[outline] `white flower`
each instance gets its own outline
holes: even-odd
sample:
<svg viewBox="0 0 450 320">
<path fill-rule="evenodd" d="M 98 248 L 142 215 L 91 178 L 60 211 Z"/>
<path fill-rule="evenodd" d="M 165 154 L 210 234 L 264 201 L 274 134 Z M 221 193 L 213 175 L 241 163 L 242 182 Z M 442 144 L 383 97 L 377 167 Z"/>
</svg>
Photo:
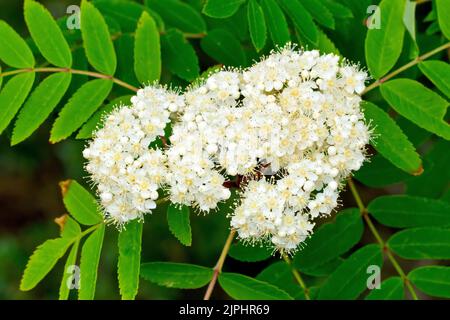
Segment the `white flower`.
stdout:
<svg viewBox="0 0 450 320">
<path fill-rule="evenodd" d="M 142 218 L 143 214 L 149 212 L 156 207 L 155 201 L 158 197 L 158 188 L 164 184 L 167 174 L 166 163 L 166 155 L 160 150 L 149 149 L 149 145 L 159 135 L 163 135 L 165 126 L 169 121 L 170 112 L 166 110 L 174 104 L 181 108 L 184 103 L 179 99 L 173 99 L 174 93 L 160 87 L 147 87 L 138 91 L 137 95 L 131 99 L 132 106 L 122 106 L 116 109 L 104 119 L 104 126 L 95 132 L 94 138 L 83 152 L 83 156 L 88 160 L 86 169 L 91 175 L 91 179 L 97 186 L 100 201 L 104 209 L 106 218 L 119 226 L 133 219 Z"/>
<path fill-rule="evenodd" d="M 231 227 L 237 231 L 240 238 L 246 241 L 270 243 L 276 250 L 289 254 L 297 250 L 312 232 L 315 218 L 328 215 L 337 207 L 340 182 L 360 167 L 365 159 L 365 146 L 368 142 L 370 133 L 360 108 L 361 97 L 367 75 L 356 66 L 343 62 L 334 54 L 320 55 L 319 51 L 302 51 L 286 46 L 244 70 L 225 69 L 213 74 L 202 84 L 189 88 L 183 95 L 158 86 L 149 86 L 142 89 L 132 99 L 132 106 L 119 108 L 106 118 L 104 127 L 96 132 L 93 140 L 82 154 L 88 159 L 87 170 L 98 187 L 98 194 L 107 217 L 119 224 L 139 217 L 155 208 L 160 189 L 166 191 L 171 202 L 191 206 L 205 213 L 215 209 L 220 202 L 230 198 L 231 192 L 224 185 L 236 176 L 241 182 L 241 199 L 231 217 Z M 172 118 L 172 133 L 162 151 L 149 149 L 149 144 L 162 134 Z M 272 175 L 271 179 L 264 177 L 262 172 Z"/>
</svg>

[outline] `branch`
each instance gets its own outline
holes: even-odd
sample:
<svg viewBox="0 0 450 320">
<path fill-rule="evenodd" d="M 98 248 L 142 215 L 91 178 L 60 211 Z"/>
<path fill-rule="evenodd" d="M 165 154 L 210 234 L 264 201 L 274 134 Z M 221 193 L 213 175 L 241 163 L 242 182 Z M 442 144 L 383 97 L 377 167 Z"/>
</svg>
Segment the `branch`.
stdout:
<svg viewBox="0 0 450 320">
<path fill-rule="evenodd" d="M 348 184 L 357 204 L 359 209 L 371 232 L 374 236 L 382 249 L 386 254 L 388 258 L 402 279 L 409 291 L 411 295 L 414 300 L 419 300 L 416 293 L 405 273 L 394 256 L 392 252 L 381 237 L 378 231 L 369 216 L 367 208 L 364 205 L 353 181 L 351 178 L 348 178 Z"/>
<path fill-rule="evenodd" d="M 30 68 L 18 69 L 1 73 L 0 72 L 0 77 L 8 76 L 16 74 L 31 72 L 63 72 L 75 74 L 79 74 L 88 76 L 96 78 L 107 79 L 111 80 L 118 85 L 128 89 L 132 91 L 137 92 L 139 89 L 123 81 L 112 76 L 90 71 L 82 70 L 67 68 L 45 67 L 39 67 L 37 68 Z"/>
<path fill-rule="evenodd" d="M 401 67 L 397 69 L 385 76 L 374 82 L 370 85 L 363 91 L 361 95 L 363 95 L 376 88 L 382 84 L 383 83 L 397 75 L 402 72 L 412 67 L 434 55 L 439 52 L 444 50 L 450 48 L 450 42 L 447 43 L 436 48 L 418 57 Z"/>
<path fill-rule="evenodd" d="M 231 245 L 233 239 L 236 232 L 235 230 L 232 230 L 229 235 L 225 243 L 220 256 L 214 268 L 214 273 L 206 291 L 203 299 L 205 300 L 209 300 L 213 291 L 219 275 L 221 272 L 224 263 Z"/>
</svg>

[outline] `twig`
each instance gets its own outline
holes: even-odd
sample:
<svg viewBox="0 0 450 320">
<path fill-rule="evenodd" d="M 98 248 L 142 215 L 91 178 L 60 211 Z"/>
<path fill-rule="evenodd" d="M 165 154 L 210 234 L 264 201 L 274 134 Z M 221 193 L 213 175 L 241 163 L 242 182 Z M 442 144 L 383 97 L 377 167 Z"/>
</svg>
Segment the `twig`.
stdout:
<svg viewBox="0 0 450 320">
<path fill-rule="evenodd" d="M 309 289 L 304 282 L 300 274 L 295 268 L 292 264 L 292 262 L 290 258 L 286 255 L 284 253 L 283 258 L 288 265 L 290 266 L 292 274 L 294 275 L 294 277 L 299 284 L 300 286 L 303 290 L 306 300 L 311 300 L 309 293 Z"/>
<path fill-rule="evenodd" d="M 37 68 L 30 68 L 18 69 L 1 73 L 0 72 L 0 77 L 8 76 L 16 74 L 32 72 L 64 72 L 68 73 L 84 75 L 96 78 L 107 79 L 112 81 L 118 85 L 128 89 L 132 91 L 137 92 L 139 89 L 123 81 L 112 76 L 95 72 L 68 68 L 44 67 L 39 67 Z"/>
<path fill-rule="evenodd" d="M 209 284 L 204 296 L 204 300 L 209 300 L 213 291 L 219 275 L 221 273 L 223 265 L 227 256 L 229 250 L 234 237 L 236 232 L 235 230 L 232 230 L 229 235 L 225 243 L 220 256 L 214 268 L 214 271 L 213 276 Z"/>
<path fill-rule="evenodd" d="M 367 208 L 365 207 L 363 203 L 356 187 L 352 179 L 348 177 L 348 184 L 354 198 L 363 217 L 371 232 L 374 236 L 382 249 L 402 279 L 409 291 L 411 295 L 414 300 L 419 300 L 416 293 L 405 273 L 394 256 L 392 252 L 382 238 L 369 216 Z"/>
<path fill-rule="evenodd" d="M 376 88 L 382 84 L 383 83 L 397 75 L 402 72 L 412 67 L 434 55 L 439 52 L 444 50 L 450 48 L 450 42 L 447 43 L 436 48 L 418 57 L 401 67 L 397 69 L 385 76 L 374 82 L 365 89 L 362 93 L 362 95 L 363 95 Z"/>
</svg>

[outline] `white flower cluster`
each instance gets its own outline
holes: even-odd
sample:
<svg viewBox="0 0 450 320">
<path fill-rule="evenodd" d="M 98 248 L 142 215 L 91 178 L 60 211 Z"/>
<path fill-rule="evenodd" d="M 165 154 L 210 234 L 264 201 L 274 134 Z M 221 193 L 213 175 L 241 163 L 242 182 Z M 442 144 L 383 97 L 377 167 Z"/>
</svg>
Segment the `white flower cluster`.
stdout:
<svg viewBox="0 0 450 320">
<path fill-rule="evenodd" d="M 149 149 L 149 144 L 159 135 L 163 135 L 165 126 L 169 121 L 170 109 L 182 106 L 177 94 L 160 87 L 147 87 L 138 92 L 132 99 L 132 107 L 123 106 L 115 110 L 104 119 L 104 126 L 95 132 L 93 139 L 83 152 L 83 156 L 89 161 L 85 169 L 90 173 L 92 181 L 97 185 L 99 197 L 107 218 L 120 225 L 130 220 L 142 217 L 143 213 L 148 212 L 156 207 L 155 201 L 158 197 L 158 189 L 162 184 L 167 171 L 165 166 L 166 156 L 161 150 Z M 174 95 L 178 99 L 173 99 Z"/>
<path fill-rule="evenodd" d="M 104 128 L 97 132 L 93 141 L 85 151 L 85 156 L 89 161 L 87 168 L 98 187 L 101 200 L 107 215 L 119 222 L 130 220 L 153 208 L 159 186 L 166 189 L 172 202 L 192 206 L 205 213 L 217 207 L 218 203 L 229 198 L 231 193 L 224 185 L 227 179 L 237 177 L 241 184 L 242 198 L 231 218 L 231 227 L 236 229 L 240 238 L 249 242 L 270 241 L 277 250 L 289 253 L 295 251 L 312 231 L 314 218 L 330 214 L 337 205 L 340 182 L 353 171 L 359 169 L 365 158 L 365 146 L 371 136 L 360 109 L 361 95 L 367 75 L 356 66 L 340 61 L 334 54 L 320 55 L 318 51 L 299 51 L 287 46 L 245 70 L 223 70 L 211 75 L 202 85 L 190 89 L 183 95 L 157 87 L 146 87 L 133 98 L 131 108 L 121 108 L 107 118 Z M 170 143 L 163 151 L 148 149 L 149 143 L 162 133 L 172 111 L 173 122 Z M 273 174 L 268 180 L 262 173 Z"/>
</svg>

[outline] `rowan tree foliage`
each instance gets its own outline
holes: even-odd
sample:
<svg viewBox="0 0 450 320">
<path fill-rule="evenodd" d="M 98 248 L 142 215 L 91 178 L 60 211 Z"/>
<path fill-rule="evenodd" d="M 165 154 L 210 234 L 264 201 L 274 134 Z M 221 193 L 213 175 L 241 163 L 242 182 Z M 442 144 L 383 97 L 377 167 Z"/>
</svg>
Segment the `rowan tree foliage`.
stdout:
<svg viewBox="0 0 450 320">
<path fill-rule="evenodd" d="M 204 287 L 206 300 L 213 296 L 218 285 L 232 299 L 393 299 L 450 298 L 450 169 L 450 131 L 448 107 L 450 72 L 448 61 L 450 49 L 450 2 L 446 0 L 317 0 L 146 0 L 142 2 L 127 0 L 83 0 L 74 14 L 56 18 L 42 5 L 33 0 L 24 0 L 24 17 L 29 33 L 22 36 L 4 21 L 0 21 L 0 133 L 8 137 L 12 148 L 30 137 L 45 122 L 52 123 L 48 141 L 53 144 L 69 139 L 90 141 L 99 137 L 100 130 L 115 120 L 121 106 L 138 105 L 147 98 L 140 87 L 168 88 L 177 96 L 203 85 L 221 70 L 240 73 L 285 48 L 335 57 L 341 67 L 353 65 L 351 80 L 341 85 L 357 95 L 362 119 L 355 117 L 367 126 L 367 145 L 360 150 L 367 159 L 358 171 L 338 175 L 337 182 L 323 181 L 341 192 L 340 204 L 327 220 L 315 222 L 313 233 L 308 231 L 297 250 L 279 250 L 281 238 L 291 231 L 278 231 L 275 248 L 264 242 L 237 241 L 245 236 L 238 223 L 220 226 L 230 230 L 221 252 L 210 252 L 218 258 L 215 267 L 168 261 L 142 261 L 143 241 L 148 235 L 143 230 L 143 222 L 152 224 L 152 214 L 137 214 L 122 223 L 111 224 L 111 212 L 121 209 L 103 206 L 115 193 L 98 191 L 96 185 L 70 179 L 60 182 L 63 201 L 68 213 L 57 220 L 61 228 L 60 237 L 45 241 L 32 253 L 20 283 L 20 289 L 26 291 L 35 288 L 61 259 L 65 260 L 59 293 L 59 299 L 68 299 L 71 290 L 77 291 L 78 299 L 94 299 L 105 231 L 117 234 L 118 259 L 117 272 L 120 296 L 124 299 L 138 298 L 140 280 L 175 289 L 196 289 Z M 175 202 L 172 189 L 163 188 L 145 197 L 156 201 L 143 204 L 139 212 L 159 207 L 166 208 L 168 228 L 186 250 L 194 250 L 196 243 L 189 218 L 205 209 Z M 234 211 L 242 203 L 241 196 L 253 179 L 264 179 L 264 167 L 275 164 L 258 160 L 258 173 L 242 174 L 228 162 L 217 160 L 226 176 L 214 194 L 220 201 L 215 212 L 201 218 L 208 220 L 212 214 L 233 217 Z M 172 126 L 164 124 L 148 148 L 154 153 L 171 149 Z M 265 267 L 255 276 L 226 268 L 229 258 L 247 263 L 265 262 Z M 163 96 L 168 105 L 148 121 L 167 113 L 168 122 L 177 123 L 178 117 L 168 114 L 182 107 L 171 97 Z M 273 83 L 260 89 L 275 95 L 283 88 L 293 84 Z M 362 71 L 368 74 L 364 87 L 358 89 L 352 74 Z M 300 188 L 319 193 L 321 189 L 302 181 Z M 263 203 L 271 187 L 267 187 L 256 199 Z M 246 103 L 241 90 L 232 103 Z M 379 270 L 381 282 L 375 289 L 371 285 Z M 312 70 L 302 77 L 307 80 L 316 79 Z M 345 79 L 345 72 L 339 68 L 337 80 Z M 99 167 L 86 167 L 91 175 L 95 175 Z M 270 73 L 260 73 L 260 81 L 270 78 Z M 330 157 L 337 152 L 334 147 L 325 151 Z M 268 112 L 267 117 L 276 125 L 277 118 Z M 321 89 L 335 84 L 317 83 Z M 179 134 L 172 139 L 182 146 Z M 93 153 L 85 152 L 85 157 L 91 161 Z M 387 266 L 395 271 L 395 275 L 386 272 Z M 211 229 L 208 237 L 214 237 L 216 231 Z M 291 141 L 289 145 L 297 145 L 302 141 Z M 270 99 L 261 108 L 269 108 Z M 151 245 L 161 245 L 154 238 Z M 185 137 L 191 146 L 196 142 Z M 212 155 L 217 150 L 209 146 Z M 308 213 L 317 207 L 309 206 Z M 102 153 L 95 159 L 102 161 Z M 247 203 L 243 215 L 251 205 Z"/>
</svg>

